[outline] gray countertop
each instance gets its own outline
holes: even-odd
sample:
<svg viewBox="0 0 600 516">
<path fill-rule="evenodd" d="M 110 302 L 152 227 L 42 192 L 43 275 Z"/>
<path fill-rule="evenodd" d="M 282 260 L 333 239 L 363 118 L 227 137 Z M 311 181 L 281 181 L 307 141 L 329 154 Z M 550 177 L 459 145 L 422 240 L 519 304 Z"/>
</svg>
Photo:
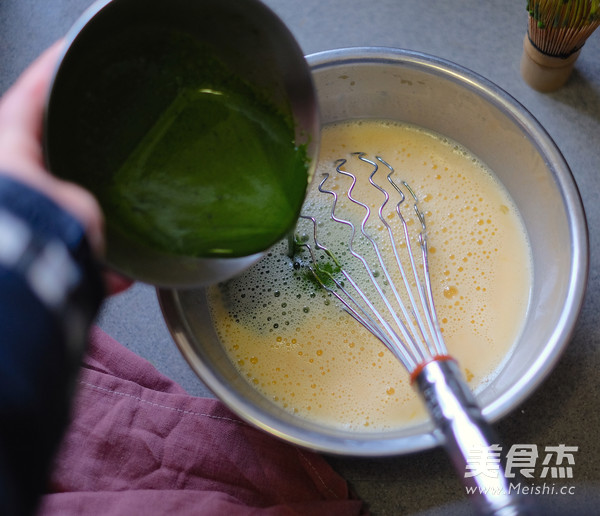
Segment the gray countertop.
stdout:
<svg viewBox="0 0 600 516">
<path fill-rule="evenodd" d="M 556 480 L 557 485 L 576 485 L 575 496 L 557 495 L 549 505 L 568 508 L 568 514 L 589 513 L 583 508 L 600 490 L 600 448 L 597 431 L 600 423 L 600 358 L 598 316 L 600 285 L 598 257 L 600 171 L 598 167 L 600 122 L 600 32 L 593 35 L 584 47 L 570 81 L 557 93 L 541 94 L 530 89 L 521 79 L 519 65 L 526 26 L 526 2 L 498 2 L 471 0 L 458 0 L 451 2 L 424 2 L 420 0 L 265 0 L 267 4 L 287 23 L 306 54 L 329 49 L 353 46 L 388 46 L 420 51 L 453 61 L 482 75 L 504 89 L 526 107 L 541 123 L 556 142 L 570 166 L 582 195 L 590 229 L 591 261 L 589 285 L 582 313 L 571 342 L 558 365 L 537 391 L 520 407 L 494 426 L 505 443 L 531 443 L 540 446 L 564 444 L 579 447 L 571 480 Z M 368 459 L 330 458 L 331 463 L 347 479 L 376 515 L 409 514 L 425 511 L 432 514 L 465 514 L 464 492 L 443 451 L 434 450 L 405 457 Z M 163 321 L 153 288 L 137 283 L 130 291 L 107 300 L 99 318 L 100 325 L 121 343 L 144 357 L 195 395 L 211 395 L 189 369 L 173 343 Z M 0 92 L 4 91 L 32 59 L 67 30 L 89 4 L 91 0 L 0 0 Z"/>
</svg>

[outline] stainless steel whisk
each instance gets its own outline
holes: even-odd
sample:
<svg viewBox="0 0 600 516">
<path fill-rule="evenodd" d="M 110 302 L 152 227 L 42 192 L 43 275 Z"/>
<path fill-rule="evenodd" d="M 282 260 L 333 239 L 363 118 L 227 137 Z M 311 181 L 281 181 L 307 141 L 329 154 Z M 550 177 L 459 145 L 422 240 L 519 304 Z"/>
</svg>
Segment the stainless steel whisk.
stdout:
<svg viewBox="0 0 600 516">
<path fill-rule="evenodd" d="M 332 196 L 332 206 L 328 222 L 303 213 L 299 227 L 313 225 L 300 240 L 300 244 L 310 252 L 310 258 L 306 264 L 319 284 L 342 303 L 344 309 L 384 344 L 404 365 L 421 394 L 437 432 L 441 434 L 456 471 L 468 489 L 479 512 L 483 514 L 508 515 L 520 514 L 521 508 L 516 498 L 512 496 L 501 464 L 496 463 L 496 476 L 476 471 L 470 462 L 477 453 L 485 454 L 497 442 L 473 395 L 463 379 L 457 364 L 448 354 L 437 318 L 429 272 L 427 235 L 425 217 L 414 192 L 406 182 L 395 180 L 393 167 L 379 156 L 372 160 L 363 153 L 353 153 L 354 158 L 373 167 L 367 181 L 380 192 L 382 201 L 378 207 L 355 197 L 356 175 L 346 169 L 347 159 L 336 160 L 335 169 L 338 176 L 344 177 L 351 183 L 341 200 L 335 186 L 327 187 L 331 175 L 327 172 L 318 187 L 320 192 Z M 345 248 L 333 250 L 322 243 L 319 233 L 326 233 L 329 222 L 347 226 L 350 235 Z M 389 187 L 382 187 L 375 179 L 381 163 L 389 171 L 386 177 Z M 361 220 L 347 216 L 343 204 L 348 202 L 364 214 Z M 399 273 L 401 279 L 398 286 L 393 275 Z M 371 206 L 377 209 L 377 218 L 372 214 Z"/>
</svg>

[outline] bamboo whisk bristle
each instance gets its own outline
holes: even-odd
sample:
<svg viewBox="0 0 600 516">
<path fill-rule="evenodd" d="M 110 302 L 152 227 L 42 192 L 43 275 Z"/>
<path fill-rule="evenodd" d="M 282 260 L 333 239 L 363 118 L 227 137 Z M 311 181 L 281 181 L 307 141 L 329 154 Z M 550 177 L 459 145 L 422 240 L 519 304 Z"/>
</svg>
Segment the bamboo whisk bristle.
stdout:
<svg viewBox="0 0 600 516">
<path fill-rule="evenodd" d="M 600 25 L 600 0 L 527 0 L 527 10 L 529 14 L 528 27 L 528 36 L 537 49 L 550 56 L 565 58 L 577 51 L 581 48 L 587 39 Z"/>
</svg>

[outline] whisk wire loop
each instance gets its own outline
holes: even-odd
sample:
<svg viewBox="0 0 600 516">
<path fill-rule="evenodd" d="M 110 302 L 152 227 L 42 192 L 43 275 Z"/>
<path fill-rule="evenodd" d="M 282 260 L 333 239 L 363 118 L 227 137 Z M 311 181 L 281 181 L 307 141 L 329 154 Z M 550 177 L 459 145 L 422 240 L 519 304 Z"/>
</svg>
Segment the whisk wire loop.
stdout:
<svg viewBox="0 0 600 516">
<path fill-rule="evenodd" d="M 406 181 L 400 181 L 413 200 L 413 210 L 422 228 L 417 236 L 421 252 L 421 261 L 423 269 L 422 282 L 417 280 L 417 289 L 429 332 L 426 335 L 423 331 L 424 326 L 419 324 L 423 337 L 423 342 L 427 345 L 431 357 L 439 355 L 445 355 L 447 351 L 439 329 L 429 273 L 428 247 L 427 231 L 424 212 L 419 208 L 417 195 Z M 385 165 L 390 171 L 387 176 L 388 181 L 401 197 L 396 206 L 396 212 L 402 224 L 412 270 L 414 278 L 419 278 L 412 250 L 408 226 L 401 210 L 401 206 L 406 197 L 404 193 L 393 179 L 394 168 L 378 155 L 376 159 Z M 393 237 L 393 232 L 388 224 L 388 232 L 392 241 L 397 263 L 402 267 L 402 262 L 398 256 L 397 249 Z M 411 290 L 407 287 L 411 302 L 411 306 L 415 306 Z M 382 210 L 380 210 L 380 219 L 385 222 L 382 216 Z M 415 317 L 419 319 L 419 312 L 415 312 Z"/>
<path fill-rule="evenodd" d="M 301 244 L 309 250 L 312 262 L 309 268 L 321 286 L 342 303 L 346 311 L 381 341 L 404 365 L 411 374 L 419 365 L 447 354 L 437 319 L 429 274 L 427 239 L 425 216 L 419 208 L 417 195 L 405 181 L 397 182 L 393 179 L 394 168 L 379 156 L 372 160 L 360 152 L 352 155 L 373 168 L 368 175 L 368 182 L 384 196 L 376 211 L 385 231 L 378 231 L 374 237 L 371 207 L 356 196 L 357 175 L 346 168 L 347 160 L 343 158 L 335 162 L 336 175 L 349 178 L 350 184 L 346 191 L 346 198 L 363 212 L 359 223 L 340 213 L 338 196 L 335 186 L 329 187 L 330 175 L 327 171 L 318 187 L 319 191 L 332 197 L 330 220 L 345 226 L 351 231 L 347 241 L 347 249 L 361 264 L 369 284 L 377 295 L 375 299 L 365 290 L 366 284 L 359 285 L 347 268 L 340 263 L 333 252 L 320 242 L 317 232 L 318 223 L 314 217 L 303 215 L 303 219 L 312 221 L 314 248 L 308 243 Z M 385 211 L 390 199 L 390 192 L 374 179 L 380 168 L 378 162 L 384 165 L 389 171 L 386 177 L 397 198 L 394 210 L 401 227 L 400 231 L 395 230 L 386 218 Z M 336 265 L 344 281 L 320 267 L 314 249 L 323 251 Z M 416 236 L 412 237 L 408 222 L 403 214 L 404 204 L 409 209 L 409 198 L 420 227 Z M 379 233 L 386 235 L 393 259 L 384 256 L 378 241 Z M 374 271 L 364 253 L 370 248 L 383 275 L 383 280 Z M 412 238 L 417 239 L 420 250 L 420 261 L 413 250 Z M 398 272 L 404 289 L 401 294 L 397 282 Z M 401 246 L 408 257 L 403 258 L 400 253 Z"/>
<path fill-rule="evenodd" d="M 305 242 L 300 245 L 307 249 L 311 257 L 311 263 L 307 266 L 320 286 L 332 295 L 344 305 L 344 310 L 388 347 L 409 371 L 414 370 L 417 366 L 410 354 L 408 354 L 404 348 L 401 340 L 391 326 L 387 326 L 388 335 L 378 324 L 371 315 L 340 281 L 333 276 L 329 271 L 319 268 L 313 247 Z M 333 253 L 325 246 L 320 243 L 317 236 L 317 220 L 313 217 L 301 215 L 302 219 L 311 221 L 313 226 L 313 236 L 316 249 L 321 250 L 340 267 L 340 271 L 356 291 L 362 293 L 352 278 L 341 266 Z M 360 297 L 374 315 L 378 313 L 367 297 Z M 386 325 L 385 321 L 380 319 L 380 324 Z M 334 284 L 336 288 L 332 288 L 329 284 Z"/>
<path fill-rule="evenodd" d="M 366 211 L 361 223 L 361 232 L 372 248 L 387 282 L 393 293 L 404 319 L 400 318 L 392 303 L 381 287 L 363 255 L 355 250 L 354 242 L 355 234 L 351 236 L 349 246 L 351 253 L 361 261 L 371 281 L 393 320 L 399 328 L 404 340 L 404 345 L 408 346 L 417 363 L 425 359 L 421 349 L 418 345 L 415 336 L 421 334 L 413 322 L 413 318 L 402 300 L 377 243 L 368 231 L 366 225 L 371 216 L 371 211 L 368 205 L 362 202 L 353 196 L 353 190 L 356 184 L 356 176 L 342 168 L 346 161 L 337 163 L 336 171 L 340 174 L 351 178 L 352 184 L 347 193 L 348 199 L 353 203 L 360 206 Z M 365 153 L 353 153 L 362 161 L 368 163 L 374 167 L 369 177 L 370 183 L 386 194 L 386 199 L 379 209 L 380 213 L 390 196 L 373 182 L 373 177 L 379 168 L 375 163 L 365 157 Z M 378 319 L 385 326 L 388 331 L 393 331 L 389 326 L 386 318 L 377 312 Z M 401 260 L 397 259 L 397 264 L 400 269 L 402 278 L 406 283 L 407 279 Z M 395 253 L 396 247 L 390 227 L 381 214 L 385 226 L 389 228 Z M 335 217 L 336 204 L 332 208 L 332 216 Z M 407 287 L 407 292 L 413 302 L 411 290 Z M 362 291 L 356 287 L 360 292 L 363 297 Z M 324 192 L 324 189 L 319 189 Z"/>
<path fill-rule="evenodd" d="M 369 297 L 343 266 L 339 270 L 351 286 L 356 295 L 349 294 L 348 289 L 340 289 L 346 299 L 341 299 L 337 292 L 327 289 L 334 294 L 337 299 L 342 301 L 345 307 L 349 308 L 348 300 L 357 310 L 349 309 L 352 316 L 373 332 L 373 325 L 377 326 L 376 319 L 379 325 L 374 333 L 403 363 L 410 372 L 420 363 L 413 357 L 418 356 L 417 346 L 409 330 L 394 309 L 377 280 L 365 257 L 355 249 L 356 231 L 355 225 L 352 221 L 336 216 L 338 197 L 335 191 L 325 188 L 325 184 L 329 178 L 329 174 L 324 174 L 324 178 L 319 186 L 319 191 L 332 196 L 333 200 L 330 216 L 332 221 L 341 223 L 349 227 L 351 231 L 348 241 L 348 248 L 351 254 L 360 261 L 370 281 L 388 310 L 391 318 L 397 326 L 402 337 L 401 339 L 388 320 L 376 307 Z M 341 174 L 350 177 L 352 182 L 347 195 L 352 202 L 362 207 L 366 211 L 361 223 L 361 232 L 374 248 L 378 250 L 377 246 L 366 230 L 365 225 L 370 215 L 370 210 L 368 206 L 352 197 L 352 191 L 356 183 L 356 176 L 343 171 L 341 167 L 345 164 L 346 160 L 337 160 L 336 165 L 336 171 Z M 387 279 L 391 282 L 388 272 L 384 269 Z M 357 295 L 363 302 L 357 302 Z M 334 280 L 336 286 L 340 286 L 338 282 Z M 325 247 L 318 243 L 319 248 Z M 318 242 L 316 236 L 314 242 Z M 366 316 L 366 321 L 362 319 Z"/>
</svg>

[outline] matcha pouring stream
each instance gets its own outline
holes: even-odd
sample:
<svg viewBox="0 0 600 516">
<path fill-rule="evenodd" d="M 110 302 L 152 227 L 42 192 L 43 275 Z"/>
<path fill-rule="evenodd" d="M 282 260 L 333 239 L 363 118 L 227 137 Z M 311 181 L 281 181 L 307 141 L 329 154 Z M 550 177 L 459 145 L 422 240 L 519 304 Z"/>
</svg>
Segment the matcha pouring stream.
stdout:
<svg viewBox="0 0 600 516">
<path fill-rule="evenodd" d="M 215 44 L 186 27 L 168 22 L 162 24 L 137 22 L 105 38 L 102 45 L 89 44 L 89 31 L 80 31 L 64 55 L 51 89 L 46 120 L 46 156 L 52 173 L 85 186 L 98 198 L 106 218 L 107 262 L 125 275 L 159 285 L 196 285 L 194 274 L 202 276 L 200 283 L 215 282 L 229 277 L 253 262 L 294 227 L 307 191 L 318 144 L 318 116 L 310 72 L 295 41 L 286 41 L 280 54 L 296 52 L 293 67 L 306 75 L 292 82 L 280 56 L 276 66 L 267 59 L 275 48 L 252 50 L 261 76 L 272 76 L 262 82 L 236 63 Z M 207 3 L 219 15 L 221 9 L 249 9 L 233 3 Z M 237 268 L 212 272 L 214 263 L 237 262 L 243 264 Z M 136 3 L 122 0 L 105 3 L 108 10 Z M 269 21 L 287 36 L 291 37 L 278 19 Z M 103 16 L 92 16 L 89 25 Z M 261 15 L 274 17 L 267 9 Z M 251 2 L 256 10 L 262 4 Z"/>
</svg>

